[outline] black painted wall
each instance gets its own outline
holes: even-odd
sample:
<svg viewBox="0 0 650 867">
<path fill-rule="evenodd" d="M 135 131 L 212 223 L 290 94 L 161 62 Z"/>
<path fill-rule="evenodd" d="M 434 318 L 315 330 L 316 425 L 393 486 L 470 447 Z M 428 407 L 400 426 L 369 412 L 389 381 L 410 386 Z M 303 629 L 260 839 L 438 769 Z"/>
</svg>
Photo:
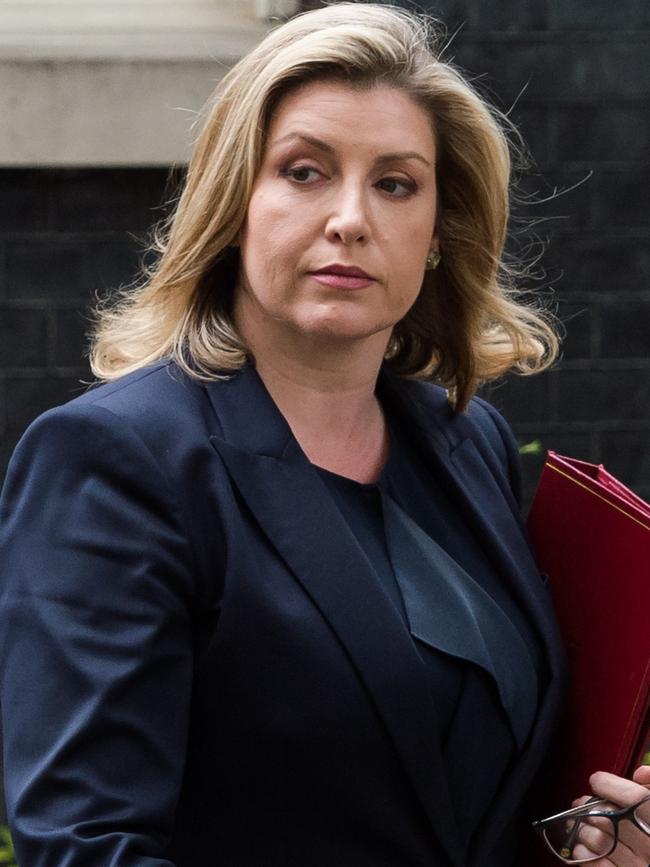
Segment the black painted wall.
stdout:
<svg viewBox="0 0 650 867">
<path fill-rule="evenodd" d="M 83 391 L 92 378 L 84 355 L 86 347 L 87 309 L 95 293 L 131 280 L 138 268 L 145 232 L 163 212 L 155 209 L 163 197 L 167 170 L 134 168 L 92 170 L 0 169 L 0 386 L 0 479 L 16 440 L 34 417 L 49 407 L 70 399 Z"/>
<path fill-rule="evenodd" d="M 602 463 L 646 498 L 650 498 L 650 69 L 650 6 L 643 0 L 499 0 L 498 4 L 484 0 L 429 0 L 416 5 L 443 19 L 454 37 L 450 52 L 461 66 L 479 77 L 476 83 L 517 121 L 537 164 L 521 181 L 522 193 L 549 199 L 556 189 L 568 191 L 546 203 L 515 207 L 515 217 L 538 221 L 533 233 L 548 245 L 542 261 L 546 274 L 540 285 L 551 289 L 566 330 L 562 360 L 555 370 L 531 379 L 513 378 L 487 393 L 512 423 L 521 442 L 540 439 L 545 448 Z M 543 458 L 524 458 L 528 497 L 532 494 Z"/>
<path fill-rule="evenodd" d="M 491 399 L 506 413 L 522 443 L 539 438 L 545 447 L 588 460 L 600 461 L 643 496 L 650 497 L 650 187 L 649 180 L 650 6 L 643 0 L 498 0 L 441 0 L 437 5 L 420 3 L 445 20 L 451 32 L 464 22 L 448 54 L 478 78 L 478 86 L 490 91 L 499 106 L 510 107 L 528 142 L 538 167 L 522 179 L 522 189 L 549 198 L 555 188 L 579 187 L 543 204 L 516 208 L 516 217 L 540 220 L 534 232 L 548 244 L 543 285 L 552 288 L 567 330 L 563 360 L 554 371 L 531 379 L 513 378 L 490 392 Z M 79 393 L 91 378 L 84 359 L 84 312 L 94 292 L 130 280 L 137 269 L 141 240 L 151 222 L 159 217 L 167 177 L 164 169 L 33 170 L 0 169 L 0 480 L 13 445 L 28 423 L 40 412 Z M 524 458 L 529 497 L 541 465 L 541 457 Z"/>
</svg>

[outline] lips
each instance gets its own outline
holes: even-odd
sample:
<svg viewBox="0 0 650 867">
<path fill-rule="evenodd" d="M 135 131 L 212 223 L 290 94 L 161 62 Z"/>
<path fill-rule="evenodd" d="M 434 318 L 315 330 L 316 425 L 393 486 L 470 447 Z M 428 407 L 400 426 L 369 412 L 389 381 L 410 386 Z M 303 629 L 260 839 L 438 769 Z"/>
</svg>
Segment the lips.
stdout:
<svg viewBox="0 0 650 867">
<path fill-rule="evenodd" d="M 373 280 L 374 278 L 366 272 L 355 266 L 347 266 L 336 263 L 324 267 L 318 270 L 311 272 L 313 274 L 330 274 L 368 280 Z"/>
<path fill-rule="evenodd" d="M 312 278 L 318 282 L 333 289 L 340 290 L 348 290 L 363 289 L 371 285 L 376 279 L 360 268 L 334 263 L 311 273 Z"/>
</svg>

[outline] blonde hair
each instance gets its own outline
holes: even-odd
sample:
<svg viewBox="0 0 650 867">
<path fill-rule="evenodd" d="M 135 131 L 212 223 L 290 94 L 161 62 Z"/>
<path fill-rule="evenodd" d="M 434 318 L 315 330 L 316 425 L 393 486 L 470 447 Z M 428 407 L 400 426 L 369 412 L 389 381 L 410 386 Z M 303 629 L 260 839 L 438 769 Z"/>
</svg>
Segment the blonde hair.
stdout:
<svg viewBox="0 0 650 867">
<path fill-rule="evenodd" d="M 173 214 L 155 230 L 151 249 L 160 255 L 155 265 L 145 270 L 141 285 L 122 287 L 115 296 L 97 304 L 90 357 L 92 371 L 98 379 L 111 379 L 168 356 L 190 375 L 208 381 L 242 367 L 248 353 L 231 319 L 232 298 L 239 272 L 239 252 L 232 244 L 244 222 L 252 185 L 261 162 L 270 118 L 279 101 L 295 88 L 312 81 L 341 80 L 354 87 L 393 86 L 409 94 L 433 118 L 439 157 L 437 167 L 440 249 L 443 261 L 436 271 L 426 271 L 419 297 L 407 315 L 395 326 L 386 356 L 394 371 L 404 376 L 434 379 L 449 389 L 457 409 L 463 409 L 482 381 L 493 379 L 509 370 L 528 374 L 547 368 L 557 355 L 558 342 L 546 311 L 519 300 L 514 287 L 516 272 L 502 260 L 509 214 L 510 154 L 507 117 L 487 104 L 462 75 L 436 53 L 435 33 L 428 19 L 391 6 L 345 2 L 298 15 L 272 32 L 223 77 L 208 103 L 207 117 L 188 167 L 185 184 Z"/>
</svg>

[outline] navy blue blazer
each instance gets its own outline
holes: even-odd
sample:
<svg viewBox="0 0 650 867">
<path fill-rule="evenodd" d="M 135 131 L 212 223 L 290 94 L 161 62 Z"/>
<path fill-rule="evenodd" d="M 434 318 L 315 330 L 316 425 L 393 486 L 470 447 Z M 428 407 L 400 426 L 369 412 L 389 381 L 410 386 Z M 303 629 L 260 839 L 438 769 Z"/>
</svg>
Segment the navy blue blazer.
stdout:
<svg viewBox="0 0 650 867">
<path fill-rule="evenodd" d="M 206 384 L 192 380 L 166 360 L 94 389 L 42 415 L 29 427 L 13 454 L 0 502 L 0 680 L 8 816 L 22 867 L 462 867 L 437 742 L 435 705 L 418 652 L 346 524 L 251 365 L 227 380 Z M 471 847 L 467 867 L 501 867 L 513 858 L 498 842 L 543 760 L 560 702 L 563 663 L 557 629 L 545 587 L 528 547 L 517 504 L 518 457 L 511 433 L 496 411 L 480 399 L 455 416 L 438 386 L 399 379 L 383 369 L 378 386 L 383 403 L 415 432 L 425 457 L 459 505 L 541 637 L 551 678 L 529 744 L 509 775 Z"/>
</svg>

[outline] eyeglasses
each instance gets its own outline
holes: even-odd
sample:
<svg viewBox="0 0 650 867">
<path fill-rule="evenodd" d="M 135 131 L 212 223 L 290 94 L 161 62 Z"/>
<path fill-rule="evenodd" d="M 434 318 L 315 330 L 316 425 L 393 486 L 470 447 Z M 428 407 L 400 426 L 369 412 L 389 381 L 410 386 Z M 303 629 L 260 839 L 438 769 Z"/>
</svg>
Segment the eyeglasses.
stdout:
<svg viewBox="0 0 650 867">
<path fill-rule="evenodd" d="M 628 820 L 641 831 L 650 836 L 650 794 L 638 802 L 628 807 L 616 810 L 603 808 L 609 801 L 594 798 L 582 805 L 538 821 L 533 822 L 533 828 L 541 834 L 553 854 L 566 864 L 582 864 L 598 860 L 611 854 L 618 844 L 618 825 L 623 820 Z"/>
</svg>

